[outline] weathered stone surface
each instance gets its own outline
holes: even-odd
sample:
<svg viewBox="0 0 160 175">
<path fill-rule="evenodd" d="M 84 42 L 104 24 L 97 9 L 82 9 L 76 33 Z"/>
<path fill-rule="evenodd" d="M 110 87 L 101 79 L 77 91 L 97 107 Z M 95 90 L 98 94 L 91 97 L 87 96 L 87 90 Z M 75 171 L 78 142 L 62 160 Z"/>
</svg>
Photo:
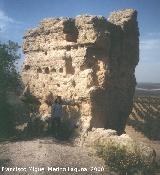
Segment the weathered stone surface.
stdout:
<svg viewBox="0 0 160 175">
<path fill-rule="evenodd" d="M 22 77 L 24 84 L 28 84 L 29 89 L 32 94 L 39 99 L 41 104 L 40 111 L 42 115 L 46 115 L 50 113 L 50 105 L 46 102 L 46 98 L 49 93 L 52 92 L 54 97 L 59 95 L 66 99 L 73 99 L 77 100 L 81 97 L 84 97 L 79 107 L 71 107 L 65 108 L 64 115 L 66 115 L 72 120 L 74 117 L 74 121 L 79 123 L 81 131 L 85 131 L 89 130 L 93 127 L 97 128 L 100 127 L 115 129 L 118 133 L 122 133 L 125 127 L 126 120 L 132 109 L 132 100 L 136 82 L 134 73 L 139 57 L 139 37 L 137 21 L 136 18 L 137 14 L 136 10 L 128 9 L 112 13 L 108 20 L 101 16 L 92 16 L 86 15 L 78 16 L 74 19 L 68 18 L 53 18 L 43 20 L 37 28 L 29 30 L 25 35 L 24 38 L 23 50 L 25 54 L 25 61 L 23 66 Z"/>
</svg>

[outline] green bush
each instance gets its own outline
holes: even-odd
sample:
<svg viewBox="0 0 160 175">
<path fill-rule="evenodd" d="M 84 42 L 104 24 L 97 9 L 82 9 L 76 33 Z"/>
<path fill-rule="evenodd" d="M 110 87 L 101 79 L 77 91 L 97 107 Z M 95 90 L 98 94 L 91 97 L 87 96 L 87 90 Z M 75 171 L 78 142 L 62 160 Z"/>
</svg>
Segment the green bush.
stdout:
<svg viewBox="0 0 160 175">
<path fill-rule="evenodd" d="M 125 145 L 116 143 L 115 141 L 110 140 L 106 143 L 102 143 L 98 142 L 95 144 L 96 150 L 97 155 L 101 157 L 105 160 L 106 164 L 110 169 L 111 170 L 117 172 L 122 175 L 132 175 L 137 173 L 138 174 L 149 175 L 153 174 L 154 170 L 154 166 L 151 162 L 150 160 L 146 160 L 146 158 L 142 154 L 138 146 L 134 145 L 131 146 L 133 146 L 132 149 L 128 149 Z"/>
<path fill-rule="evenodd" d="M 17 92 L 20 87 L 20 80 L 19 75 L 16 68 L 16 63 L 20 57 L 19 52 L 18 54 L 19 48 L 18 44 L 11 41 L 6 42 L 8 43 L 1 43 L 0 41 L 0 138 L 5 138 L 12 137 L 14 134 L 14 118 L 15 110 L 12 105 L 8 102 L 8 96 L 9 92 Z"/>
</svg>

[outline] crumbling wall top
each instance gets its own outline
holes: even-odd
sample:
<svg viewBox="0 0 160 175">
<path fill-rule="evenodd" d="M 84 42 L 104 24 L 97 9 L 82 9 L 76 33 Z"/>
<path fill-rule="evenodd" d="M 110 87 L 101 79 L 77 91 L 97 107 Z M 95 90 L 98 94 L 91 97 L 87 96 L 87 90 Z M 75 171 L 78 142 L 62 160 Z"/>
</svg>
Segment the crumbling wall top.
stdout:
<svg viewBox="0 0 160 175">
<path fill-rule="evenodd" d="M 118 25 L 122 25 L 126 22 L 130 21 L 130 20 L 134 21 L 132 20 L 136 20 L 137 16 L 137 11 L 133 9 L 123 9 L 125 10 L 116 11 L 111 13 L 108 19 L 108 21 L 112 22 L 114 24 Z"/>
</svg>

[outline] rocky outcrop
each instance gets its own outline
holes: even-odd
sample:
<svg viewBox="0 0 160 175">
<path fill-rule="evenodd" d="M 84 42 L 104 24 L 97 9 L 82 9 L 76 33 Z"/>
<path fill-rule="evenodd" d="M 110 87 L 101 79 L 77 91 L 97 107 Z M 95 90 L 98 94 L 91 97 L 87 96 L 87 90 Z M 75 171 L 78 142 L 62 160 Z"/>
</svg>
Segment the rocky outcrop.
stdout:
<svg viewBox="0 0 160 175">
<path fill-rule="evenodd" d="M 109 129 L 107 130 L 103 128 L 93 128 L 91 132 L 90 130 L 84 138 L 83 136 L 83 139 L 81 143 L 84 147 L 89 148 L 89 149 L 92 153 L 97 154 L 105 159 L 106 163 L 120 170 L 120 166 L 123 170 L 123 167 L 126 171 L 129 171 L 132 175 L 135 170 L 139 172 L 138 174 L 145 174 L 144 171 L 145 171 L 150 174 L 148 170 L 154 168 L 156 159 L 156 154 L 155 150 L 150 147 L 142 142 L 138 142 L 132 139 L 129 135 L 125 134 L 123 134 L 120 136 L 118 136 L 116 131 Z M 122 166 L 118 163 L 121 161 L 124 165 Z M 116 163 L 120 165 L 121 166 L 116 165 Z M 115 161 L 118 160 L 119 162 Z M 127 169 L 126 167 L 128 167 L 128 170 Z M 109 161 L 111 162 L 106 162 Z"/>
<path fill-rule="evenodd" d="M 83 138 L 82 142 L 81 143 L 82 145 L 88 147 L 93 147 L 97 145 L 95 144 L 102 145 L 107 145 L 108 141 L 109 142 L 117 143 L 115 144 L 121 146 L 121 145 L 125 146 L 128 151 L 138 151 L 145 156 L 146 160 L 150 159 L 151 162 L 154 162 L 156 157 L 155 152 L 153 149 L 142 142 L 138 142 L 133 139 L 128 135 L 127 134 L 123 134 L 120 136 L 118 136 L 116 131 L 115 130 L 100 128 L 92 128 L 92 130 L 87 133 Z M 136 147 L 137 148 L 138 146 L 138 150 L 134 150 L 136 145 Z"/>
<path fill-rule="evenodd" d="M 26 32 L 24 39 L 23 49 L 25 56 L 25 60 L 22 72 L 22 77 L 24 84 L 28 86 L 30 91 L 33 96 L 37 97 L 41 104 L 40 109 L 42 116 L 50 114 L 50 105 L 46 102 L 51 93 L 53 94 L 53 98 L 58 95 L 62 96 L 64 99 L 73 100 L 83 99 L 77 108 L 77 106 L 64 106 L 64 116 L 66 116 L 75 123 L 79 123 L 80 130 L 84 132 L 94 127 L 97 128 L 101 127 L 114 129 L 120 133 L 124 131 L 126 120 L 132 109 L 132 100 L 136 83 L 134 71 L 139 59 L 139 36 L 137 20 L 137 12 L 131 9 L 127 9 L 117 12 L 113 12 L 107 20 L 105 17 L 99 16 L 92 16 L 86 15 L 78 16 L 74 19 L 68 18 L 56 18 L 46 19 L 40 22 L 39 26 Z"/>
</svg>

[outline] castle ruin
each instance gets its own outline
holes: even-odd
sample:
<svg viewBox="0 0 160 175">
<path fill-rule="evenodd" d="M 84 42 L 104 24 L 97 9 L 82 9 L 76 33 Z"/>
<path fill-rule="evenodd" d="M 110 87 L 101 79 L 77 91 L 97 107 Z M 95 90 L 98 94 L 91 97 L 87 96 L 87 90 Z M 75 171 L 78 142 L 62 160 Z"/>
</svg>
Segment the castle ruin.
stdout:
<svg viewBox="0 0 160 175">
<path fill-rule="evenodd" d="M 132 109 L 133 97 L 136 83 L 135 74 L 135 68 L 139 60 L 139 33 L 137 19 L 137 12 L 132 9 L 127 9 L 111 13 L 108 19 L 101 16 L 96 16 L 84 15 L 78 16 L 74 19 L 70 18 L 57 18 L 45 19 L 41 21 L 38 27 L 27 31 L 24 37 L 23 51 L 25 55 L 25 60 L 22 72 L 22 79 L 25 85 L 29 85 L 29 89 L 32 95 L 36 97 L 41 104 L 39 110 L 42 116 L 50 114 L 50 105 L 46 104 L 46 97 L 51 91 L 54 97 L 55 96 L 59 95 L 66 99 L 73 99 L 77 100 L 83 96 L 83 99 L 79 106 L 64 106 L 64 116 L 66 115 L 75 124 L 78 122 L 82 131 L 87 131 L 94 127 L 97 128 L 110 128 L 115 130 L 119 133 L 124 132 L 126 121 Z"/>
</svg>

